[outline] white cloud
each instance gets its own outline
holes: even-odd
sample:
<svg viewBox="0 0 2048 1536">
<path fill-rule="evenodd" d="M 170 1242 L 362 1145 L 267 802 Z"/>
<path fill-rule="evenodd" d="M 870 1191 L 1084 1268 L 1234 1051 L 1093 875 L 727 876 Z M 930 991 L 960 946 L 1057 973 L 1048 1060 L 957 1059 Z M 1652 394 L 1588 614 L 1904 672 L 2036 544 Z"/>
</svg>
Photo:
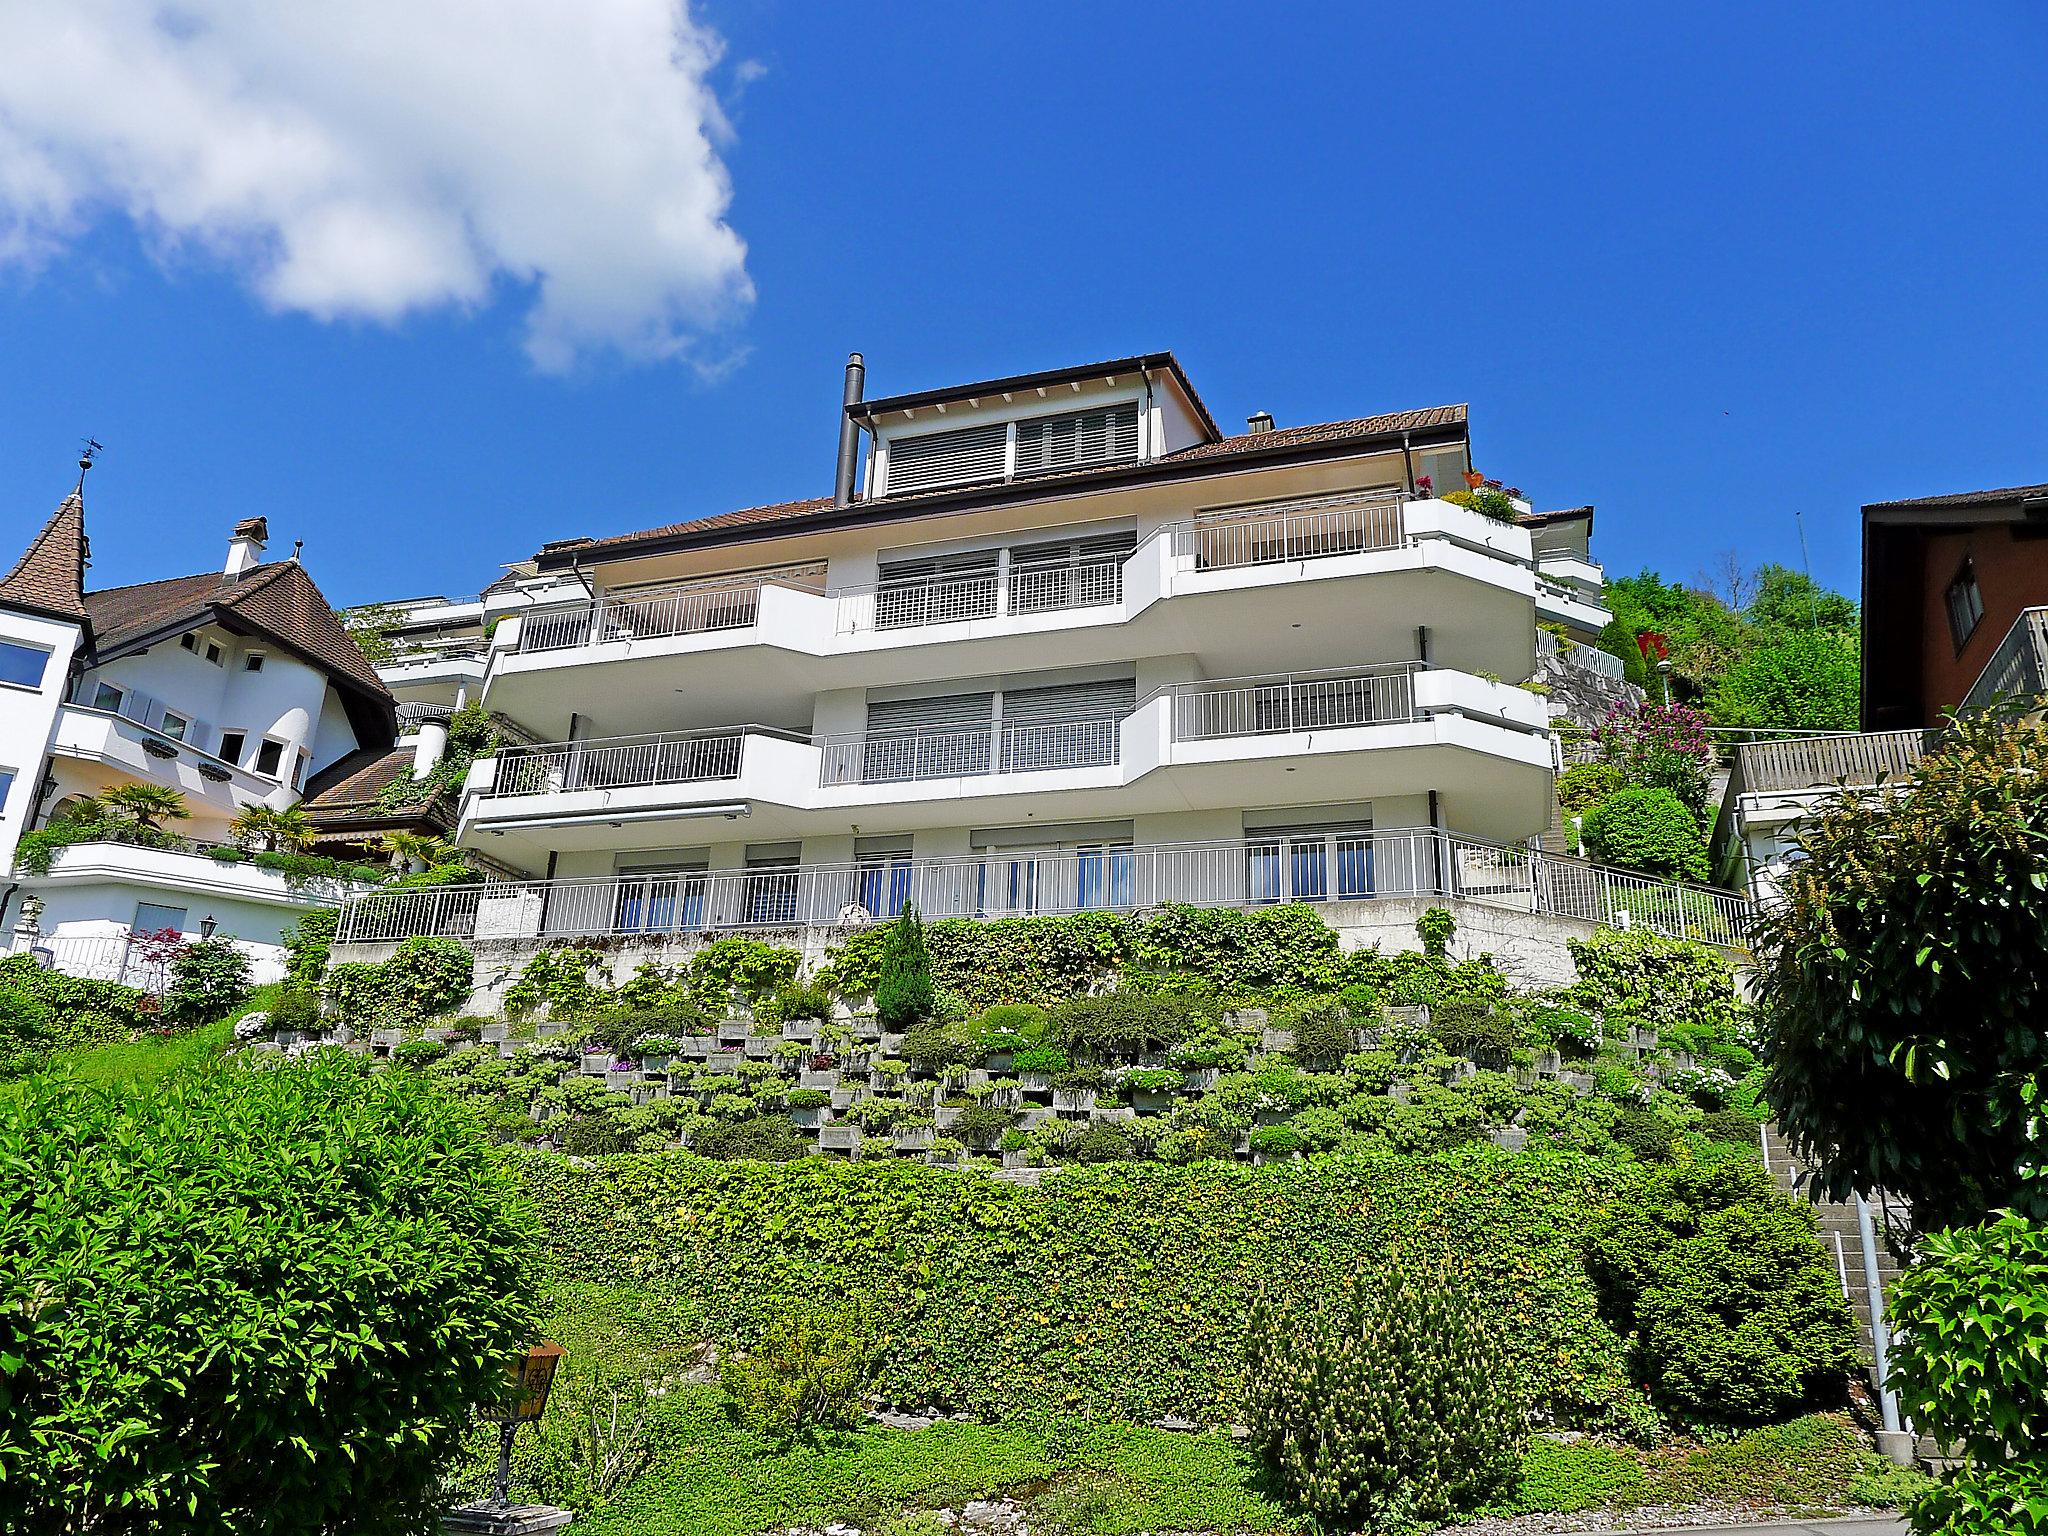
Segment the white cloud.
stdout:
<svg viewBox="0 0 2048 1536">
<path fill-rule="evenodd" d="M 639 359 L 684 358 L 715 369 L 698 347 L 752 299 L 743 242 L 726 221 L 731 183 L 716 149 L 731 133 L 708 79 L 723 45 L 676 0 L 70 0 L 0 0 L 0 262 L 45 264 L 109 210 L 130 218 L 164 259 L 197 254 L 233 267 L 272 308 L 387 322 L 436 306 L 480 307 L 502 280 L 532 285 L 526 348 L 537 366 L 556 371 L 605 348 Z"/>
</svg>

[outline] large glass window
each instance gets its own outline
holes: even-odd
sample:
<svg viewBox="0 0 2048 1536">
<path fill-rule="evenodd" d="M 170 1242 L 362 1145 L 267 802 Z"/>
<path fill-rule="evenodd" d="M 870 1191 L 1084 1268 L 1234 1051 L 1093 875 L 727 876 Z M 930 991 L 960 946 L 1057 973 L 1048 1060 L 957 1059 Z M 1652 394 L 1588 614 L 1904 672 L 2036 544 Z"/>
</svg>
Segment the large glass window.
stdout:
<svg viewBox="0 0 2048 1536">
<path fill-rule="evenodd" d="M 0 641 L 0 682 L 25 687 L 38 688 L 42 686 L 51 652 L 41 648 L 9 641 Z"/>
</svg>

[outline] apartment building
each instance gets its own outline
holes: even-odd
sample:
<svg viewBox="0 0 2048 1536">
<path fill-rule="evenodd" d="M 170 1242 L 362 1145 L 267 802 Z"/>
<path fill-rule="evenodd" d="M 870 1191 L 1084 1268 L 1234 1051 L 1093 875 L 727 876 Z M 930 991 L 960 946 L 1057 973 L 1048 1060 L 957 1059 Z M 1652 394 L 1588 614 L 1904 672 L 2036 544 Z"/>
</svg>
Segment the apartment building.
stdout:
<svg viewBox="0 0 2048 1536">
<path fill-rule="evenodd" d="M 298 560 L 264 561 L 268 526 L 259 516 L 235 524 L 223 565 L 197 573 L 87 593 L 88 547 L 82 479 L 0 582 L 0 867 L 14 872 L 0 885 L 0 932 L 14 927 L 31 897 L 39 910 L 37 941 L 65 971 L 125 978 L 130 967 L 130 931 L 219 934 L 239 942 L 266 975 L 278 965 L 281 933 L 312 905 L 335 905 L 339 892 L 294 887 L 283 873 L 252 864 L 230 836 L 229 825 L 247 806 L 288 807 L 321 770 L 387 750 L 393 741 L 392 700 Z M 91 798 L 128 784 L 176 791 L 186 816 L 163 818 L 158 834 L 74 843 L 56 850 L 45 873 L 16 868 L 19 839 Z"/>
<path fill-rule="evenodd" d="M 1173 354 L 1163 353 L 871 398 L 858 355 L 848 365 L 834 493 L 629 532 L 557 539 L 481 597 L 485 705 L 530 738 L 475 763 L 460 804 L 458 840 L 528 880 L 370 901 L 344 917 L 344 937 L 369 943 L 423 931 L 511 941 L 848 925 L 916 906 L 927 915 L 984 917 L 1200 903 L 1324 902 L 1336 922 L 1395 897 L 1489 899 L 1509 909 L 1626 922 L 1631 879 L 1530 850 L 1551 821 L 1554 752 L 1545 697 L 1520 685 L 1537 674 L 1539 623 L 1552 660 L 1578 652 L 1607 623 L 1588 507 L 1545 516 L 1513 492 L 1487 497 L 1498 516 L 1443 499 L 1475 478 L 1465 407 L 1449 405 L 1288 428 L 1260 415 L 1225 435 Z M 469 617 L 442 603 L 450 634 Z"/>
</svg>

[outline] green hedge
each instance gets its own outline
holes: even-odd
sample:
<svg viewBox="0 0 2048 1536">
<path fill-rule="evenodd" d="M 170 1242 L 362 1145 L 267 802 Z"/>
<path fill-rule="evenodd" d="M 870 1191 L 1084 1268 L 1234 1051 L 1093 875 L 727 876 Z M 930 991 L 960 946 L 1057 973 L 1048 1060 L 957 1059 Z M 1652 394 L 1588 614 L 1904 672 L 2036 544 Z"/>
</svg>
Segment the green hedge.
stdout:
<svg viewBox="0 0 2048 1536">
<path fill-rule="evenodd" d="M 871 1296 L 887 1339 L 884 1400 L 1006 1419 L 1068 1414 L 1145 1422 L 1174 1412 L 1208 1423 L 1237 1415 L 1244 1318 L 1262 1285 L 1294 1287 L 1405 1253 L 1443 1256 L 1503 1323 L 1509 1346 L 1540 1410 L 1564 1423 L 1639 1431 L 1655 1420 L 1627 1379 L 1621 1340 L 1601 1319 L 1580 1255 L 1583 1236 L 1605 1206 L 1630 1197 L 1632 1170 L 1564 1154 L 1514 1157 L 1477 1149 L 1435 1157 L 1361 1157 L 1253 1168 L 1223 1164 L 1070 1169 L 1036 1190 L 935 1167 L 810 1159 L 778 1165 L 719 1163 L 685 1153 L 621 1156 L 587 1168 L 539 1153 L 520 1156 L 520 1168 L 566 1277 L 595 1283 L 651 1283 L 690 1323 L 719 1338 L 750 1344 L 784 1296 Z"/>
</svg>

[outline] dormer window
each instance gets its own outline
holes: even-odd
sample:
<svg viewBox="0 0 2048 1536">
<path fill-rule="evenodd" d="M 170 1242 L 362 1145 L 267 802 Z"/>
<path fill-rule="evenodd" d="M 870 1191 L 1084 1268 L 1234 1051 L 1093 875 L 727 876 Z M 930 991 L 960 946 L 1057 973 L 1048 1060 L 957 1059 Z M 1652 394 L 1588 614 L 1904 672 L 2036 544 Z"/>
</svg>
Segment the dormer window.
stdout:
<svg viewBox="0 0 2048 1536">
<path fill-rule="evenodd" d="M 888 447 L 888 488 L 892 495 L 944 485 L 1003 478 L 1006 472 L 1009 423 L 995 423 L 892 439 Z"/>
<path fill-rule="evenodd" d="M 1136 461 L 1139 456 L 1139 406 L 1133 401 L 1086 411 L 1035 417 L 890 438 L 887 443 L 886 494 L 903 494 L 946 486 L 1001 480 L 1075 468 Z"/>
</svg>

